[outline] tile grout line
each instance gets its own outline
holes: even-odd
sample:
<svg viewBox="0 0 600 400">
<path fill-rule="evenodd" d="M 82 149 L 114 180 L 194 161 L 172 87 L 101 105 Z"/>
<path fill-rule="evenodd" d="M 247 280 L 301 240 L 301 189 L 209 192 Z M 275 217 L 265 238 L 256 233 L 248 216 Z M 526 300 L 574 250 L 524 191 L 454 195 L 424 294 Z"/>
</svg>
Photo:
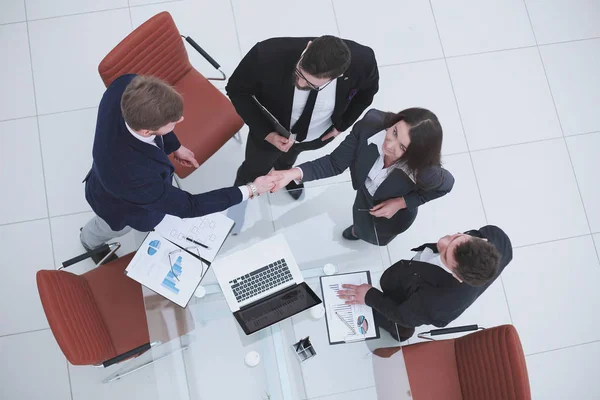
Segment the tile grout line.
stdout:
<svg viewBox="0 0 600 400">
<path fill-rule="evenodd" d="M 373 387 L 373 388 L 377 387 L 375 385 L 372 385 L 368 386 L 354 389 L 346 390 L 339 392 L 332 393 L 314 397 L 307 397 L 306 400 L 314 400 L 323 399 L 331 396 L 334 395 L 346 394 L 352 392 L 368 389 Z"/>
<path fill-rule="evenodd" d="M 241 42 L 239 34 L 239 29 L 238 29 L 236 16 L 233 4 L 233 0 L 229 0 L 230 7 L 233 19 L 235 32 L 237 41 L 240 58 L 244 58 L 244 54 L 242 54 L 242 49 Z"/>
<path fill-rule="evenodd" d="M 466 134 L 466 128 L 465 130 L 462 114 L 460 111 L 459 103 L 457 98 L 455 89 L 450 71 L 441 39 L 441 37 L 437 23 L 431 0 L 429 0 L 429 3 L 438 36 L 438 38 L 444 58 L 443 58 L 451 87 L 456 106 L 462 130 L 463 130 L 463 135 L 469 156 L 477 187 L 484 214 L 485 221 L 488 223 L 488 219 L 483 200 L 479 183 L 475 169 L 475 167 L 472 156 L 471 151 Z"/>
<path fill-rule="evenodd" d="M 583 346 L 600 342 L 600 340 L 594 340 L 592 341 L 570 345 L 553 349 L 547 350 L 542 351 L 533 353 L 525 354 L 526 357 L 538 355 L 557 351 L 573 348 Z"/>
<path fill-rule="evenodd" d="M 4 23 L 0 24 L 0 26 L 15 24 L 26 22 L 34 22 L 67 17 L 75 16 L 79 16 L 89 14 L 93 14 L 111 11 L 123 10 L 128 8 L 135 7 L 143 7 L 163 4 L 176 3 L 183 2 L 183 0 L 165 0 L 152 3 L 136 5 L 132 5 L 96 10 L 84 11 L 75 13 L 58 15 L 40 18 L 28 19 L 26 15 L 26 21 L 19 21 Z"/>
<path fill-rule="evenodd" d="M 532 243 L 524 245 L 517 246 L 513 246 L 513 249 L 519 249 L 546 244 L 574 239 L 581 238 L 588 236 L 592 236 L 595 234 L 591 233 L 584 233 L 586 234 L 577 235 L 566 237 L 539 242 Z"/>
<path fill-rule="evenodd" d="M 27 7 L 26 0 L 23 0 L 25 9 L 26 25 L 28 43 L 28 47 L 31 67 L 31 72 L 36 118 L 38 142 L 41 162 L 44 187 L 47 215 L 47 219 L 49 231 L 53 265 L 56 265 L 56 256 L 54 246 L 52 227 L 50 216 L 49 202 L 48 197 L 45 168 L 44 163 L 43 150 L 41 138 L 41 132 L 38 113 L 38 109 L 33 61 L 29 26 L 29 22 L 27 14 Z M 70 372 L 68 366 L 68 362 L 65 358 L 68 381 L 70 398 L 73 400 L 73 389 L 72 391 Z"/>
<path fill-rule="evenodd" d="M 533 33 L 539 57 L 550 94 L 556 115 L 558 120 L 567 154 L 580 199 L 581 204 L 583 209 L 590 235 L 592 235 L 592 228 L 584 200 L 582 195 L 580 185 L 572 159 L 571 154 L 560 115 L 556 103 L 552 88 L 538 42 L 537 36 L 535 33 L 526 1 L 524 0 L 523 1 L 526 11 Z M 595 241 L 592 236 L 592 240 L 598 261 L 600 264 L 600 255 L 597 247 Z"/>
<path fill-rule="evenodd" d="M 130 27 L 133 32 L 133 21 L 131 7 L 130 0 L 127 0 L 128 6 L 128 11 L 130 22 Z"/>
<path fill-rule="evenodd" d="M 2 338 L 14 336 L 31 333 L 40 332 L 48 330 L 50 330 L 50 328 L 40 328 L 42 329 L 37 329 L 19 332 L 12 333 L 1 335 L 0 334 L 0 338 Z"/>
<path fill-rule="evenodd" d="M 54 115 L 59 114 L 73 112 L 88 110 L 97 108 L 97 106 L 92 106 L 94 107 L 87 107 L 75 109 L 72 109 L 41 114 L 37 113 L 33 115 L 11 118 L 0 120 L 0 123 L 5 122 L 21 120 L 29 118 L 33 118 L 37 117 Z"/>
<path fill-rule="evenodd" d="M 73 391 L 72 387 L 70 371 L 69 366 L 69 361 L 68 361 L 65 356 L 65 361 L 67 373 L 69 385 L 70 392 L 71 396 L 71 400 L 74 400 Z"/>
<path fill-rule="evenodd" d="M 334 0 L 330 0 L 334 16 L 334 19 L 335 21 L 338 34 L 338 37 L 341 37 L 341 32 L 339 26 L 339 24 L 336 11 L 335 8 Z"/>
<path fill-rule="evenodd" d="M 4 223 L 0 223 L 0 227 L 19 224 L 24 223 L 33 222 L 42 220 L 47 219 L 59 218 L 71 216 L 83 214 L 93 212 L 92 210 L 89 210 L 85 211 L 80 211 L 71 213 L 63 214 L 48 216 L 49 217 L 36 218 L 32 219 L 13 222 Z"/>
<path fill-rule="evenodd" d="M 36 116 L 37 134 L 38 138 L 39 152 L 41 163 L 44 186 L 44 190 L 46 206 L 48 227 L 49 227 L 51 249 L 53 265 L 56 265 L 56 257 L 54 247 L 52 228 L 50 217 L 51 213 L 50 214 L 48 195 L 44 160 L 40 126 L 38 112 L 37 96 L 36 91 L 35 78 L 31 45 L 29 26 L 29 21 L 26 22 L 29 55 L 30 59 L 32 84 L 33 88 L 34 101 Z M 27 19 L 27 9 L 26 0 L 23 0 L 25 7 L 25 15 Z"/>
<path fill-rule="evenodd" d="M 490 224 L 489 223 L 477 174 L 470 147 L 468 141 L 461 111 L 455 89 L 444 48 L 436 18 L 433 5 L 432 6 L 431 0 L 429 0 L 429 4 L 438 36 L 438 38 L 444 59 L 445 65 L 455 102 L 465 141 L 471 164 L 483 211 L 486 224 Z M 500 275 L 500 280 L 511 324 L 514 324 L 511 311 L 502 277 Z"/>
</svg>

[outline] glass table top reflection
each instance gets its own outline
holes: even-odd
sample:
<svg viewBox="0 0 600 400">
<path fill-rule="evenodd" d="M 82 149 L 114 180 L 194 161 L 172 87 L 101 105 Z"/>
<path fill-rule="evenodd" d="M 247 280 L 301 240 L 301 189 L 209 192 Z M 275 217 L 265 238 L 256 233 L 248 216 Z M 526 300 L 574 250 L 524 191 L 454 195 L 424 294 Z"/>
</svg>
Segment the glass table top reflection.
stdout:
<svg viewBox="0 0 600 400">
<path fill-rule="evenodd" d="M 194 296 L 185 310 L 144 288 L 144 298 L 150 339 L 155 345 L 144 357 L 170 372 L 156 375 L 159 398 L 214 399 L 322 399 L 326 400 L 351 399 L 410 399 L 410 390 L 401 350 L 389 358 L 379 358 L 371 352 L 377 348 L 399 346 L 398 342 L 382 329 L 378 339 L 333 345 L 329 344 L 325 317 L 316 318 L 307 310 L 251 335 L 244 334 L 231 312 L 213 273 L 210 269 L 201 284 L 206 290 L 206 296 L 199 298 Z M 355 193 L 349 181 L 309 186 L 296 201 L 285 191 L 261 196 L 246 203 L 245 207 L 238 207 L 237 212 L 245 214 L 242 231 L 227 239 L 217 258 L 237 252 L 276 234 L 283 234 L 307 283 L 321 299 L 322 295 L 319 277 L 325 275 L 323 268 L 326 264 L 334 264 L 337 273 L 369 270 L 373 286 L 378 287 L 380 276 L 390 264 L 388 249 L 360 241 L 348 241 L 342 237 L 342 231 L 352 224 L 352 209 Z M 293 344 L 306 337 L 310 338 L 315 355 L 302 362 Z M 258 365 L 249 366 L 247 361 L 258 353 Z"/>
</svg>

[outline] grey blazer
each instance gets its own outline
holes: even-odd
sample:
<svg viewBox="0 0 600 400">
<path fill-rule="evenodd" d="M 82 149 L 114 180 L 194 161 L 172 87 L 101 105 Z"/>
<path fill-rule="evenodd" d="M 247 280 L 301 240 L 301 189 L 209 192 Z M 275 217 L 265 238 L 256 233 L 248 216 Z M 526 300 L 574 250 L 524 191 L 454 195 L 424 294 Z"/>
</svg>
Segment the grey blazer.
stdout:
<svg viewBox="0 0 600 400">
<path fill-rule="evenodd" d="M 354 207 L 355 233 L 362 239 L 375 244 L 385 245 L 398 234 L 408 229 L 416 217 L 417 209 L 420 205 L 451 192 L 454 182 L 452 174 L 440 166 L 432 166 L 418 171 L 416 184 L 400 169 L 394 169 L 379 187 L 372 197 L 365 188 L 365 181 L 370 170 L 380 155 L 376 144 L 368 144 L 369 138 L 384 129 L 385 112 L 374 109 L 370 109 L 363 118 L 355 124 L 351 132 L 339 146 L 330 154 L 313 161 L 299 165 L 303 173 L 303 181 L 312 181 L 338 175 L 350 167 L 353 188 L 358 191 Z M 392 219 L 370 217 L 368 212 L 358 212 L 357 208 L 369 208 L 383 201 L 398 197 L 404 197 L 407 208 L 399 211 Z M 372 233 L 376 227 L 378 240 L 374 240 Z"/>
</svg>

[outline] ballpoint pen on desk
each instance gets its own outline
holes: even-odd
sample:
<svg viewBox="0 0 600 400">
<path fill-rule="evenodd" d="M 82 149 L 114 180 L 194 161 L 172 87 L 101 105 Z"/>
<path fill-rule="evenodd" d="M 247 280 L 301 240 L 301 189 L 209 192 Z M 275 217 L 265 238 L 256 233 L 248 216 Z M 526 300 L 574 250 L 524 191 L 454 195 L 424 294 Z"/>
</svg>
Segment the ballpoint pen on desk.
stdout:
<svg viewBox="0 0 600 400">
<path fill-rule="evenodd" d="M 198 245 L 206 249 L 210 249 L 210 247 L 204 244 L 192 239 L 188 237 L 185 237 L 186 240 L 193 243 Z"/>
<path fill-rule="evenodd" d="M 354 335 L 356 335 L 356 331 L 353 327 L 353 326 L 348 323 L 338 312 L 335 312 L 335 315 L 349 328 Z"/>
</svg>

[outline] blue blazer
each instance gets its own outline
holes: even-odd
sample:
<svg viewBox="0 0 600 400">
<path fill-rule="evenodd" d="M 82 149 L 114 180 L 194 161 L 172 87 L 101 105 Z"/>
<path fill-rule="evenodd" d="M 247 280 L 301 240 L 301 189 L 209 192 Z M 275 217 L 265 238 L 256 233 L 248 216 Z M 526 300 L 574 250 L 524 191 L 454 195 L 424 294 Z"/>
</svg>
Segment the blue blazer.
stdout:
<svg viewBox="0 0 600 400">
<path fill-rule="evenodd" d="M 136 138 L 128 131 L 123 118 L 120 105 L 122 95 L 126 87 L 136 75 L 130 74 L 119 77 L 106 90 L 99 106 L 93 149 L 93 165 L 86 178 L 85 196 L 88 202 L 96 214 L 108 223 L 113 230 L 120 230 L 128 226 L 140 231 L 150 231 L 168 214 L 184 218 L 196 217 L 224 210 L 242 201 L 242 194 L 237 187 L 224 188 L 201 194 L 193 195 L 171 185 L 174 168 L 167 155 L 178 149 L 180 144 L 174 132 L 161 136 L 163 140 L 157 139 L 157 143 L 164 146 L 164 150 Z"/>
</svg>

